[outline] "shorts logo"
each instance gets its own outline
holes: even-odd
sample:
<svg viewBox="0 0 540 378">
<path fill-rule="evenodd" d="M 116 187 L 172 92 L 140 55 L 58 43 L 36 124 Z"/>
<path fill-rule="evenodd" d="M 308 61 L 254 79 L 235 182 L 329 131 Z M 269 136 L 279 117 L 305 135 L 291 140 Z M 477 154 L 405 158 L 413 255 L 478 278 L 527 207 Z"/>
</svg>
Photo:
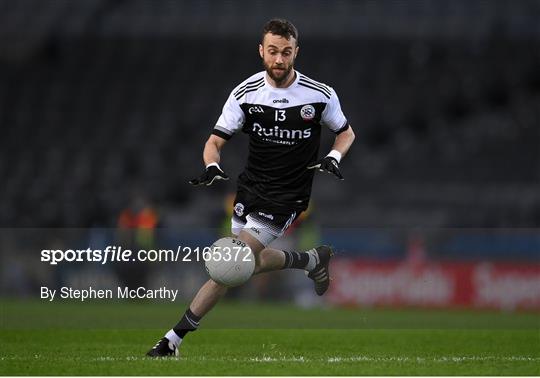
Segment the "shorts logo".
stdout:
<svg viewBox="0 0 540 378">
<path fill-rule="evenodd" d="M 273 215 L 264 213 L 262 212 L 257 213 L 261 216 L 269 219 L 272 220 L 274 219 Z"/>
<path fill-rule="evenodd" d="M 241 203 L 237 203 L 234 207 L 234 212 L 235 212 L 237 216 L 241 217 L 244 213 L 244 205 Z"/>
<path fill-rule="evenodd" d="M 307 121 L 313 119 L 315 116 L 315 108 L 311 105 L 306 105 L 301 108 L 300 113 L 303 120 Z"/>
<path fill-rule="evenodd" d="M 257 234 L 260 235 L 260 231 L 259 229 L 255 227 L 251 227 L 251 230 Z"/>
<path fill-rule="evenodd" d="M 253 106 L 249 108 L 248 111 L 249 114 L 258 113 L 264 113 L 264 109 L 260 106 Z"/>
</svg>

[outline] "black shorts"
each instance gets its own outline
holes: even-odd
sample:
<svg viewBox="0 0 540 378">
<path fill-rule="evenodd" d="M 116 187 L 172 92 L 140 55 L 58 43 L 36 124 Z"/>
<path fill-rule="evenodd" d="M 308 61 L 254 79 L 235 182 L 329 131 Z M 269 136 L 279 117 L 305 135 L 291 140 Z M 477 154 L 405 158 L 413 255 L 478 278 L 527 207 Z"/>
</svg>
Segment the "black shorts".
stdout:
<svg viewBox="0 0 540 378">
<path fill-rule="evenodd" d="M 232 232 L 236 235 L 242 230 L 248 231 L 251 234 L 264 245 L 266 246 L 272 241 L 281 236 L 300 214 L 302 212 L 286 206 L 282 206 L 265 200 L 243 189 L 238 189 L 234 203 L 232 222 Z"/>
</svg>

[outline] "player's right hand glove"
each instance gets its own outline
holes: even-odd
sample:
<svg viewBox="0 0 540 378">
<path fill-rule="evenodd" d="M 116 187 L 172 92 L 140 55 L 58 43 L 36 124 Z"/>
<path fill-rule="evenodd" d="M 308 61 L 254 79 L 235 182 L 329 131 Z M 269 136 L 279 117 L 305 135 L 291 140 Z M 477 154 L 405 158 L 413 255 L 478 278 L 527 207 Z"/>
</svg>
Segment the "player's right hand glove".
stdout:
<svg viewBox="0 0 540 378">
<path fill-rule="evenodd" d="M 332 174 L 340 180 L 344 180 L 344 179 L 339 169 L 338 163 L 337 159 L 330 156 L 329 155 L 308 165 L 307 169 L 317 169 L 321 172 L 324 172 Z"/>
<path fill-rule="evenodd" d="M 189 181 L 190 184 L 195 186 L 204 185 L 208 186 L 212 185 L 215 180 L 228 180 L 229 176 L 222 171 L 218 165 L 209 165 L 203 174 L 197 178 L 193 179 Z"/>
</svg>

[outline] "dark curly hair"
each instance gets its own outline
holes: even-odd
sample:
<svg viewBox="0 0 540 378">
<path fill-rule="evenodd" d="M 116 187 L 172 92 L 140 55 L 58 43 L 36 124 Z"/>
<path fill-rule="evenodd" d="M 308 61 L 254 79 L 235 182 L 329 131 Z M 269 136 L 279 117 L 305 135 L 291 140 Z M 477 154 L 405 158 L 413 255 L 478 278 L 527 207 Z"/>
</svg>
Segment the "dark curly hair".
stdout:
<svg viewBox="0 0 540 378">
<path fill-rule="evenodd" d="M 262 40 L 264 40 L 264 36 L 268 33 L 281 36 L 289 40 L 292 36 L 296 41 L 298 45 L 298 31 L 296 27 L 289 21 L 284 19 L 274 18 L 276 19 L 272 19 L 265 24 L 262 35 Z"/>
</svg>

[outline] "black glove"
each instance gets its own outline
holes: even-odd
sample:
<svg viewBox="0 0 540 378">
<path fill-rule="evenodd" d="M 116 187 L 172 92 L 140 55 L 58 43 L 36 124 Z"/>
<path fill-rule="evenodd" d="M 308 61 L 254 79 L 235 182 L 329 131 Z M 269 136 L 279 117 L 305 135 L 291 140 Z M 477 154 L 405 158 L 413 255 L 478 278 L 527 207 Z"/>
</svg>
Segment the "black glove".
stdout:
<svg viewBox="0 0 540 378">
<path fill-rule="evenodd" d="M 193 179 L 189 181 L 190 184 L 195 186 L 202 185 L 210 186 L 216 180 L 228 180 L 229 176 L 222 171 L 218 166 L 213 165 L 208 167 L 205 171 L 200 177 Z"/>
<path fill-rule="evenodd" d="M 336 159 L 329 156 L 323 158 L 312 163 L 308 165 L 307 169 L 317 169 L 321 172 L 324 172 L 332 174 L 341 180 L 345 180 L 344 179 L 339 169 L 338 163 Z"/>
</svg>

